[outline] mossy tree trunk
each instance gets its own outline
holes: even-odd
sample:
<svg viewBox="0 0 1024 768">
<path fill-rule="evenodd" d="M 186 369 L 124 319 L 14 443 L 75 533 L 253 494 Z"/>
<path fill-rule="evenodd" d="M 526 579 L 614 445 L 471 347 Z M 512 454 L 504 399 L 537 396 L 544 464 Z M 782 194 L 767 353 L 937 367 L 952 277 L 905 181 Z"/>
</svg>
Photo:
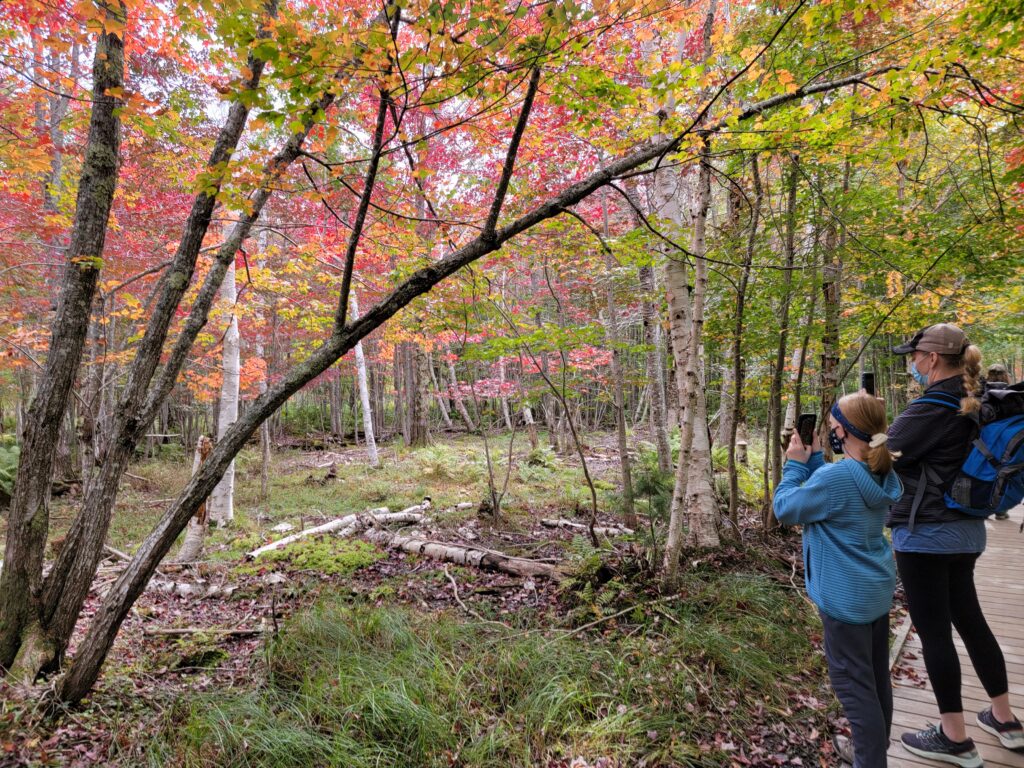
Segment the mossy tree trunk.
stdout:
<svg viewBox="0 0 1024 768">
<path fill-rule="evenodd" d="M 124 48 L 121 34 L 105 30 L 98 34 L 93 65 L 93 97 L 88 138 L 77 193 L 75 215 L 45 369 L 25 419 L 22 450 L 9 514 L 3 569 L 0 573 L 0 666 L 19 678 L 34 679 L 38 659 L 48 654 L 40 617 L 43 587 L 42 566 L 49 525 L 50 484 L 62 426 L 84 348 L 103 255 L 108 220 L 118 175 L 121 129 L 119 114 L 121 99 L 109 93 L 124 86 Z M 122 5 L 109 5 L 105 17 L 112 28 L 123 29 L 125 11 Z M 23 648 L 21 663 L 15 661 Z"/>
</svg>

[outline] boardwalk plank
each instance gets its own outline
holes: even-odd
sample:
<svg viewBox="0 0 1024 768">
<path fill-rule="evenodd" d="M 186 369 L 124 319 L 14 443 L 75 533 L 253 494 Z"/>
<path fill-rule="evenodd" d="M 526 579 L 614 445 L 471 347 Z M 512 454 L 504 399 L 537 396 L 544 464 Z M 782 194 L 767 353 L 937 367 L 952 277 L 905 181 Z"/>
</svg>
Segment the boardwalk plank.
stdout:
<svg viewBox="0 0 1024 768">
<path fill-rule="evenodd" d="M 1019 532 L 1024 507 L 1017 507 L 1008 521 L 987 520 L 988 548 L 977 565 L 976 580 L 980 603 L 1006 657 L 1012 703 L 1019 717 L 1024 713 L 1024 537 Z M 898 739 L 903 732 L 923 728 L 929 722 L 938 722 L 938 711 L 930 684 L 923 686 L 898 675 L 894 682 L 894 720 L 888 768 L 923 768 L 944 765 L 914 756 L 905 750 Z M 962 641 L 954 633 L 954 639 L 960 658 L 963 681 L 963 697 L 968 733 L 975 741 L 987 768 L 1024 768 L 1024 754 L 1016 754 L 1001 747 L 995 738 L 981 730 L 975 722 L 975 713 L 990 703 L 974 671 Z M 915 671 L 922 680 L 927 680 L 920 643 L 915 630 L 910 632 L 897 662 L 898 667 Z"/>
</svg>

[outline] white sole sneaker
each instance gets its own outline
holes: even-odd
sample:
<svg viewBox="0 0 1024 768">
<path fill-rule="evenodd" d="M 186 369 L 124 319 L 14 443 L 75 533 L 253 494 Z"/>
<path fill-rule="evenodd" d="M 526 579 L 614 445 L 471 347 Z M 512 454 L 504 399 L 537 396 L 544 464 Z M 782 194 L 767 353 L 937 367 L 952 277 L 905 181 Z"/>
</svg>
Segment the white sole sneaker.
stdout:
<svg viewBox="0 0 1024 768">
<path fill-rule="evenodd" d="M 997 737 L 1002 746 L 1013 751 L 1020 752 L 1024 752 L 1024 730 L 1019 729 L 1015 729 L 1009 732 L 1001 732 L 991 725 L 985 722 L 979 713 L 977 717 L 977 723 L 981 729 Z"/>
<path fill-rule="evenodd" d="M 916 755 L 935 761 L 945 762 L 967 768 L 983 768 L 984 763 L 980 756 L 976 750 L 971 754 L 960 756 L 942 753 L 933 752 L 916 748 L 909 745 L 904 742 L 903 747 L 908 751 Z"/>
</svg>

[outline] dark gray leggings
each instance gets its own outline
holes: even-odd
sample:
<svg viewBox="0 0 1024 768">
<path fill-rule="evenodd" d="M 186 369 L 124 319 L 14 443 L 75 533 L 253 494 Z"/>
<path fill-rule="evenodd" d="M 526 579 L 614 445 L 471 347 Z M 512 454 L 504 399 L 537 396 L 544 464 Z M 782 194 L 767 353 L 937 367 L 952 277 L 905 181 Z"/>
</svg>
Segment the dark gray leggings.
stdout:
<svg viewBox="0 0 1024 768">
<path fill-rule="evenodd" d="M 974 583 L 974 568 L 980 553 L 946 554 L 896 552 L 896 561 L 905 592 L 910 616 L 921 640 L 925 664 L 936 698 L 940 713 L 962 712 L 960 661 L 953 641 L 952 630 L 955 626 L 966 647 L 974 668 L 988 695 L 992 697 L 1007 693 L 1008 685 L 1006 666 L 1002 652 L 982 613 Z"/>
<path fill-rule="evenodd" d="M 851 725 L 855 761 L 854 768 L 885 768 L 893 713 L 893 699 L 888 662 L 889 618 L 887 613 L 870 624 L 848 624 L 820 613 L 824 629 L 825 650 L 831 683 Z"/>
</svg>

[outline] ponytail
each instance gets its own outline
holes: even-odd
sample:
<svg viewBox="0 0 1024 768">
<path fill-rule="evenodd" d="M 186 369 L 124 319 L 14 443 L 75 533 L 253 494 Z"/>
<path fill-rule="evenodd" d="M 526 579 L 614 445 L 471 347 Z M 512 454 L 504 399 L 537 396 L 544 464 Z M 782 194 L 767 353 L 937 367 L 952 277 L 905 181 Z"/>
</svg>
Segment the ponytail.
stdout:
<svg viewBox="0 0 1024 768">
<path fill-rule="evenodd" d="M 869 444 L 867 455 L 867 462 L 870 469 L 873 473 L 880 475 L 887 475 L 892 469 L 895 456 L 888 448 L 884 439 L 878 445 L 874 445 L 878 436 L 876 436 Z M 881 438 L 887 438 L 886 433 L 880 433 Z"/>
<path fill-rule="evenodd" d="M 966 394 L 960 401 L 960 414 L 965 415 L 977 413 L 980 407 L 981 384 L 980 379 L 982 358 L 980 348 L 970 343 L 959 355 L 941 355 L 953 368 L 963 368 L 963 387 Z"/>
<path fill-rule="evenodd" d="M 864 392 L 858 392 L 842 397 L 839 401 L 840 410 L 853 426 L 871 436 L 867 451 L 867 463 L 872 473 L 886 476 L 892 469 L 894 460 L 901 454 L 891 452 L 887 446 L 887 422 L 884 404 L 875 397 Z"/>
</svg>

